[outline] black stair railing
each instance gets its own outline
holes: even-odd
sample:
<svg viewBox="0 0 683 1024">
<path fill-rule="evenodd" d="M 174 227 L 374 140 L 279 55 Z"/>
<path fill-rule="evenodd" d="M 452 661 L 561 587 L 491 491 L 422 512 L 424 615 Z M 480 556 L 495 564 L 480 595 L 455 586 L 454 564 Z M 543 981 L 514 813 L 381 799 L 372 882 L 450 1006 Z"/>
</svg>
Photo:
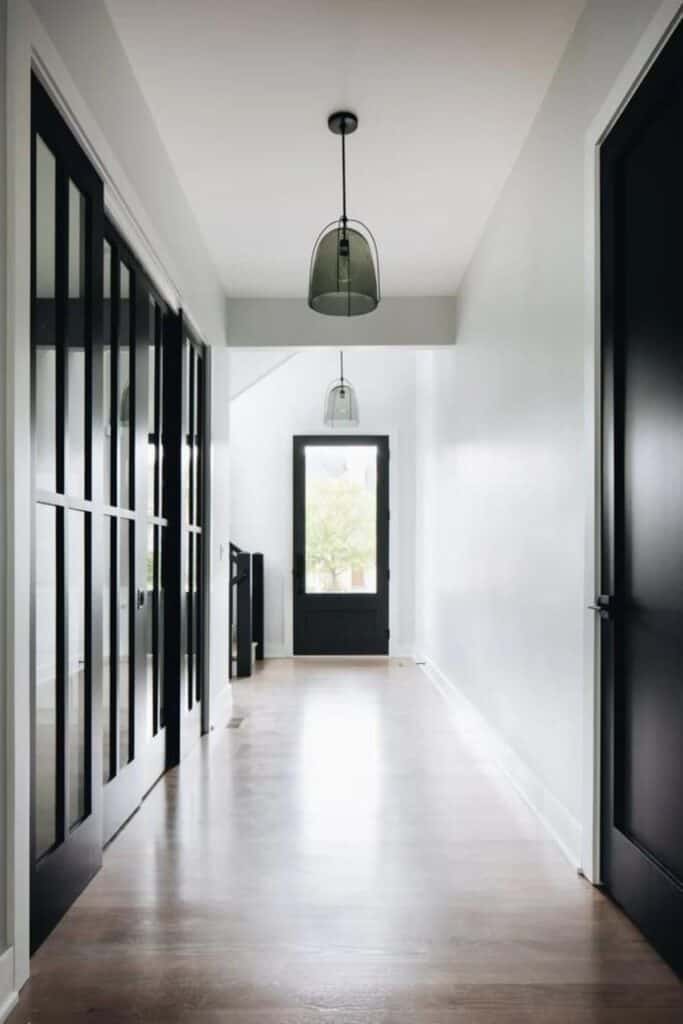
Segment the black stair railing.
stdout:
<svg viewBox="0 0 683 1024">
<path fill-rule="evenodd" d="M 247 553 L 231 542 L 230 548 L 229 639 L 230 648 L 229 665 L 229 678 L 243 678 L 251 675 L 253 657 L 260 661 L 264 656 L 264 562 L 262 553 Z"/>
</svg>

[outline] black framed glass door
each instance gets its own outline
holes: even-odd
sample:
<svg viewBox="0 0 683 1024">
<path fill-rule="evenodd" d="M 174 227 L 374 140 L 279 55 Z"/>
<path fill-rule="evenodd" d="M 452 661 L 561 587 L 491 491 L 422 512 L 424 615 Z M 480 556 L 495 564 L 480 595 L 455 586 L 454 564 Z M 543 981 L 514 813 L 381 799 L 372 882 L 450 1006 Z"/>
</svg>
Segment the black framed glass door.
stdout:
<svg viewBox="0 0 683 1024">
<path fill-rule="evenodd" d="M 100 865 L 102 848 L 101 737 L 96 727 L 100 717 L 101 641 L 101 517 L 96 513 L 102 502 L 101 480 L 96 470 L 101 463 L 102 375 L 101 319 L 102 255 L 98 242 L 102 235 L 103 186 L 36 78 L 32 83 L 32 414 L 33 429 L 32 658 L 32 705 L 31 946 L 36 949 Z"/>
<path fill-rule="evenodd" d="M 148 286 L 147 293 L 149 320 L 147 339 L 148 362 L 147 367 L 147 543 L 145 559 L 146 580 L 145 673 L 145 790 L 171 765 L 167 740 L 166 681 L 164 650 L 166 638 L 165 619 L 165 592 L 168 554 L 168 523 L 164 482 L 164 375 L 165 367 L 164 324 L 167 320 L 168 310 L 157 294 Z"/>
<path fill-rule="evenodd" d="M 163 659 L 159 645 L 163 640 L 162 545 L 166 520 L 161 515 L 161 404 L 158 394 L 163 382 L 162 305 L 134 256 L 113 226 L 107 222 L 103 242 L 104 283 L 103 400 L 104 485 L 103 664 L 102 717 L 104 808 L 104 838 L 106 842 L 137 808 L 146 790 L 166 768 L 163 704 L 158 699 L 163 690 Z"/>
<path fill-rule="evenodd" d="M 121 235 L 104 216 L 102 183 L 42 86 L 34 80 L 32 106 L 32 388 L 33 502 L 31 599 L 32 691 L 32 946 L 36 949 L 100 865 L 102 847 L 129 818 L 159 776 L 180 759 L 181 745 L 185 751 L 201 735 L 204 668 L 204 528 L 205 350 L 189 329 L 181 312 L 171 313 Z M 176 655 L 176 642 L 182 642 L 182 659 Z"/>
<path fill-rule="evenodd" d="M 204 582 L 203 560 L 204 472 L 205 359 L 204 348 L 186 326 L 184 330 L 183 353 L 183 500 L 184 516 L 181 559 L 183 575 L 184 611 L 183 634 L 184 654 L 181 670 L 181 698 L 184 704 L 182 720 L 182 729 L 191 744 L 202 733 L 202 706 L 204 683 L 203 604 Z"/>
<path fill-rule="evenodd" d="M 294 654 L 323 655 L 344 654 L 387 655 L 389 642 L 389 444 L 386 436 L 296 436 L 293 441 Z"/>
<path fill-rule="evenodd" d="M 169 756 L 176 761 L 196 743 L 204 730 L 205 573 L 204 562 L 206 456 L 206 348 L 195 336 L 182 312 L 168 315 L 165 325 L 166 352 L 164 402 L 164 499 L 168 525 L 168 547 L 175 555 L 166 559 L 164 579 L 167 639 L 165 651 L 167 677 L 179 681 L 178 687 L 166 692 L 166 710 Z"/>
</svg>

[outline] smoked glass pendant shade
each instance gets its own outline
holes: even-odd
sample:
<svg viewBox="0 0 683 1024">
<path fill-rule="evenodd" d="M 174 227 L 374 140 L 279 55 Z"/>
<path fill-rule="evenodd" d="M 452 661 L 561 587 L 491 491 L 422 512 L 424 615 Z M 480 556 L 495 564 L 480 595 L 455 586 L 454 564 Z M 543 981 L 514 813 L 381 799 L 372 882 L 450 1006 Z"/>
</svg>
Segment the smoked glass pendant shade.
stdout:
<svg viewBox="0 0 683 1024">
<path fill-rule="evenodd" d="M 359 425 L 359 411 L 356 393 L 351 383 L 344 375 L 344 354 L 341 350 L 339 354 L 340 366 L 340 376 L 331 384 L 326 393 L 324 409 L 324 422 L 327 427 L 354 427 Z"/>
<path fill-rule="evenodd" d="M 370 313 L 378 306 L 379 296 L 376 247 L 371 235 L 367 231 L 368 238 L 361 229 L 365 227 L 354 220 L 357 227 L 350 227 L 340 220 L 324 230 L 314 248 L 311 263 L 308 305 L 316 312 L 327 315 L 351 317 Z"/>
<path fill-rule="evenodd" d="M 317 238 L 311 258 L 309 278 L 308 304 L 311 309 L 324 315 L 349 317 L 367 314 L 375 310 L 380 300 L 379 254 L 374 237 L 365 224 L 347 216 L 346 164 L 346 137 L 357 130 L 358 117 L 350 111 L 335 111 L 328 119 L 328 129 L 341 137 L 342 211 L 340 218 L 326 225 Z"/>
<path fill-rule="evenodd" d="M 348 380 L 339 380 L 330 386 L 325 399 L 324 420 L 325 425 L 331 427 L 353 427 L 359 425 L 359 410 L 357 398 L 354 388 Z"/>
</svg>

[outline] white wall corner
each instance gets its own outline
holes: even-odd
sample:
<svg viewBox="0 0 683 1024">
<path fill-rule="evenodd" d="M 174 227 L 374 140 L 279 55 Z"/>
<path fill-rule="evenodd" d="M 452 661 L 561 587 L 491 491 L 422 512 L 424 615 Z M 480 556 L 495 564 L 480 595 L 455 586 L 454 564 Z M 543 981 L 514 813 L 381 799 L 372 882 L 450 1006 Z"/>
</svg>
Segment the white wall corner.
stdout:
<svg viewBox="0 0 683 1024">
<path fill-rule="evenodd" d="M 431 659 L 421 656 L 419 660 L 424 673 L 452 709 L 463 729 L 476 744 L 478 749 L 486 753 L 497 766 L 502 770 L 560 848 L 571 865 L 578 870 L 581 866 L 581 824 L 550 791 L 536 774 L 495 729 L 452 680 L 447 677 Z"/>
</svg>

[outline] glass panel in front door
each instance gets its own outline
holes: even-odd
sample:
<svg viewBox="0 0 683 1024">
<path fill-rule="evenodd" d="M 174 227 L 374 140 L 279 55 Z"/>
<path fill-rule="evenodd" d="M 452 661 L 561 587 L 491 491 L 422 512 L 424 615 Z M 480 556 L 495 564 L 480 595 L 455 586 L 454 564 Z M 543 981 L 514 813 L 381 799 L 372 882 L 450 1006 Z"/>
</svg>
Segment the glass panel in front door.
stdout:
<svg viewBox="0 0 683 1024">
<path fill-rule="evenodd" d="M 333 593 L 351 594 L 376 593 L 377 587 L 377 447 L 373 445 L 324 446 L 313 445 L 305 447 L 305 589 L 308 594 Z"/>
</svg>

